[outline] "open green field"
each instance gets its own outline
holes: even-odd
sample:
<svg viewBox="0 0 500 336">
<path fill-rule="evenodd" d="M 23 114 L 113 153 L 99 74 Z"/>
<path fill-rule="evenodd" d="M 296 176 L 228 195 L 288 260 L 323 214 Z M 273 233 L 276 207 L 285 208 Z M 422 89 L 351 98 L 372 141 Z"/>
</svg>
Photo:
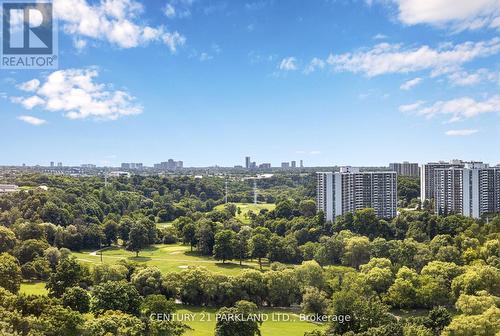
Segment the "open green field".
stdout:
<svg viewBox="0 0 500 336">
<path fill-rule="evenodd" d="M 163 272 L 179 272 L 190 266 L 201 266 L 206 268 L 211 271 L 222 273 L 229 275 L 235 275 L 246 269 L 259 269 L 258 262 L 253 262 L 245 261 L 241 267 L 237 261 L 222 263 L 210 257 L 200 256 L 195 252 L 191 252 L 189 247 L 184 245 L 176 244 L 167 245 L 159 243 L 141 251 L 138 258 L 134 252 L 128 251 L 120 247 L 113 247 L 102 250 L 104 263 L 115 263 L 121 259 L 125 259 L 136 262 L 158 267 Z M 99 253 L 91 252 L 73 252 L 73 254 L 79 261 L 92 264 L 96 264 L 101 262 Z"/>
<path fill-rule="evenodd" d="M 303 336 L 305 332 L 312 331 L 317 329 L 324 330 L 327 325 L 319 325 L 299 320 L 299 315 L 288 310 L 272 309 L 263 309 L 258 312 L 269 318 L 261 326 L 261 330 L 262 336 Z M 177 316 L 183 316 L 183 314 L 190 314 L 191 317 L 194 317 L 194 321 L 185 321 L 185 323 L 193 329 L 188 331 L 183 335 L 188 336 L 213 336 L 214 334 L 216 313 L 217 309 L 213 308 L 183 307 L 176 312 Z M 289 321 L 283 321 L 284 317 L 289 318 Z"/>
<path fill-rule="evenodd" d="M 160 229 L 165 228 L 167 228 L 171 226 L 172 224 L 172 222 L 162 222 L 160 223 L 156 223 L 156 227 Z"/>
<path fill-rule="evenodd" d="M 263 209 L 272 210 L 275 208 L 275 204 L 263 204 L 257 203 L 259 204 L 247 203 L 234 203 L 241 211 L 237 211 L 236 218 L 238 219 L 242 222 L 246 224 L 250 224 L 250 220 L 248 217 L 248 212 L 251 211 L 257 214 Z M 223 205 L 218 205 L 215 209 L 219 210 L 223 210 L 225 205 L 226 204 L 221 204 Z"/>
<path fill-rule="evenodd" d="M 21 285 L 20 289 L 20 293 L 32 295 L 47 295 L 48 291 L 45 287 L 45 282 L 38 281 L 34 281 L 32 282 L 22 282 Z"/>
</svg>

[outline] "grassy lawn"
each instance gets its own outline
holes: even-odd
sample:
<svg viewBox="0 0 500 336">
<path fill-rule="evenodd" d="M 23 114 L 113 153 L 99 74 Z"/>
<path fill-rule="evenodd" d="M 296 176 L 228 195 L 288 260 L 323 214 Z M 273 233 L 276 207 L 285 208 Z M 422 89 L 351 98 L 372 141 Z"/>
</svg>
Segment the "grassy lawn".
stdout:
<svg viewBox="0 0 500 336">
<path fill-rule="evenodd" d="M 237 213 L 235 217 L 245 224 L 250 224 L 250 220 L 248 217 L 248 212 L 251 211 L 257 214 L 263 209 L 272 210 L 275 208 L 275 204 L 266 204 L 240 203 L 234 203 L 241 211 L 241 213 Z M 218 205 L 215 209 L 219 210 L 223 210 L 225 205 L 226 204 L 221 204 L 223 205 Z"/>
<path fill-rule="evenodd" d="M 20 293 L 26 294 L 47 295 L 48 291 L 45 287 L 45 282 L 35 281 L 31 282 L 22 282 L 21 285 L 20 289 Z"/>
<path fill-rule="evenodd" d="M 156 223 L 156 227 L 159 229 L 166 228 L 170 227 L 172 224 L 172 222 L 163 222 L 159 223 Z"/>
<path fill-rule="evenodd" d="M 263 322 L 261 329 L 262 336 L 303 336 L 304 332 L 312 331 L 317 329 L 324 330 L 327 325 L 319 325 L 299 320 L 299 316 L 293 312 L 287 310 L 273 309 L 264 309 L 259 312 L 268 316 L 268 321 Z M 193 329 L 189 330 L 183 335 L 188 336 L 213 336 L 215 327 L 215 314 L 217 310 L 215 308 L 195 307 L 182 307 L 176 312 L 177 316 L 184 314 L 194 314 L 194 321 L 186 321 L 185 323 Z M 289 317 L 290 321 L 278 321 L 278 315 L 275 314 L 282 314 Z M 273 316 L 275 317 L 273 322 Z"/>
<path fill-rule="evenodd" d="M 258 269 L 258 263 L 246 261 L 241 267 L 236 261 L 223 263 L 216 260 L 210 257 L 199 256 L 196 252 L 190 252 L 190 247 L 178 244 L 168 245 L 160 244 L 151 247 L 140 252 L 139 257 L 135 257 L 135 253 L 118 247 L 114 247 L 103 250 L 103 263 L 114 263 L 121 259 L 125 259 L 141 263 L 145 263 L 149 266 L 156 266 L 163 272 L 179 272 L 190 266 L 201 266 L 206 268 L 211 271 L 222 273 L 229 275 L 235 275 L 246 269 Z M 73 252 L 73 255 L 82 262 L 94 264 L 100 263 L 100 255 L 91 255 L 90 252 Z"/>
</svg>

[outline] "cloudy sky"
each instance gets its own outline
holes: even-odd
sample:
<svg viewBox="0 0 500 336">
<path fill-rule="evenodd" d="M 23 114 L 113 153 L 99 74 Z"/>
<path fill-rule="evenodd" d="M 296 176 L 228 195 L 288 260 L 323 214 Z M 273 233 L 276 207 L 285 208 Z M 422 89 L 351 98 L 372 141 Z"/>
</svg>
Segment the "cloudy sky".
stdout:
<svg viewBox="0 0 500 336">
<path fill-rule="evenodd" d="M 51 160 L 68 164 L 94 163 L 100 165 L 117 165 L 121 162 L 143 162 L 148 165 L 171 158 L 184 160 L 186 166 L 226 165 L 243 164 L 244 156 L 249 155 L 258 162 L 270 162 L 277 165 L 282 161 L 303 159 L 306 165 L 385 165 L 392 161 L 408 160 L 418 162 L 456 158 L 500 163 L 500 0 L 313 0 L 217 0 L 154 0 L 141 2 L 132 0 L 54 0 L 59 29 L 59 70 L 0 70 L 0 164 L 48 164 Z"/>
</svg>

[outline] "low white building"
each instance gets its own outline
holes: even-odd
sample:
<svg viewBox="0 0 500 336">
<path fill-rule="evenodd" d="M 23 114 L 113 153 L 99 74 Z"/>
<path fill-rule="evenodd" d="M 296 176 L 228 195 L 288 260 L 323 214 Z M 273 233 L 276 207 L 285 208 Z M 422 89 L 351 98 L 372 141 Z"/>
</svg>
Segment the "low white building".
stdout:
<svg viewBox="0 0 500 336">
<path fill-rule="evenodd" d="M 16 192 L 19 191 L 19 187 L 17 185 L 5 184 L 0 184 L 0 193 Z"/>
</svg>

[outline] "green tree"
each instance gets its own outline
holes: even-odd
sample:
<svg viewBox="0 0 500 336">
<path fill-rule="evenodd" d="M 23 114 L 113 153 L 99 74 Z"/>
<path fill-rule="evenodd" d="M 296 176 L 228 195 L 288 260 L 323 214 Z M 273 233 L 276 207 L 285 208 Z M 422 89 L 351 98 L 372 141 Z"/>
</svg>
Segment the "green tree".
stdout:
<svg viewBox="0 0 500 336">
<path fill-rule="evenodd" d="M 456 302 L 455 306 L 457 310 L 467 315 L 477 315 L 481 314 L 491 307 L 500 305 L 500 298 L 489 294 L 485 291 L 479 291 L 476 295 L 472 295 L 462 294 Z"/>
<path fill-rule="evenodd" d="M 270 305 L 280 307 L 287 307 L 297 302 L 300 296 L 300 291 L 298 281 L 295 273 L 292 269 L 287 269 L 282 271 L 269 271 L 264 274 L 264 279 L 268 293 L 268 301 Z"/>
<path fill-rule="evenodd" d="M 236 288 L 240 295 L 244 300 L 250 301 L 260 306 L 265 299 L 266 294 L 267 290 L 265 286 L 263 286 L 264 280 L 263 274 L 256 270 L 245 270 L 236 276 L 235 279 Z"/>
<path fill-rule="evenodd" d="M 253 303 L 245 301 L 238 301 L 233 307 L 229 308 L 223 307 L 217 313 L 218 318 L 216 322 L 215 332 L 215 336 L 250 336 L 261 335 L 259 327 L 263 322 L 251 319 L 235 322 L 231 318 L 231 316 L 249 316 L 257 313 L 257 306 Z"/>
<path fill-rule="evenodd" d="M 190 245 L 191 251 L 193 251 L 193 246 L 196 246 L 197 242 L 196 233 L 196 227 L 194 223 L 189 222 L 183 226 L 182 231 L 183 242 Z"/>
<path fill-rule="evenodd" d="M 239 260 L 240 265 L 242 265 L 242 261 L 246 259 L 248 257 L 249 253 L 249 240 L 251 236 L 251 231 L 248 229 L 242 228 L 237 234 L 237 235 L 234 241 L 234 257 Z"/>
<path fill-rule="evenodd" d="M 17 293 L 19 290 L 22 276 L 21 275 L 21 269 L 18 260 L 14 257 L 6 253 L 2 253 L 0 256 L 0 286 L 8 290 L 13 293 Z"/>
<path fill-rule="evenodd" d="M 48 279 L 51 270 L 49 262 L 45 258 L 41 257 L 38 257 L 31 261 L 21 266 L 22 273 L 24 279 L 31 280 L 44 280 Z"/>
<path fill-rule="evenodd" d="M 85 273 L 84 269 L 78 262 L 75 257 L 69 257 L 61 260 L 59 264 L 58 264 L 54 273 L 51 273 L 49 280 L 46 286 L 49 290 L 49 293 L 53 296 L 57 297 L 61 297 L 66 289 L 67 288 L 77 286 L 84 278 Z"/>
<path fill-rule="evenodd" d="M 253 236 L 252 236 L 249 243 L 251 256 L 258 259 L 260 269 L 262 270 L 262 258 L 266 257 L 267 254 L 269 250 L 269 241 L 267 237 L 265 235 L 261 234 L 257 234 Z"/>
<path fill-rule="evenodd" d="M 13 231 L 3 226 L 0 226 L 0 253 L 7 252 L 11 251 L 14 247 L 16 243 L 16 237 Z"/>
<path fill-rule="evenodd" d="M 215 235 L 214 254 L 214 258 L 217 260 L 222 260 L 223 264 L 227 260 L 233 259 L 234 257 L 235 244 L 236 234 L 231 230 L 221 230 Z"/>
<path fill-rule="evenodd" d="M 203 255 L 207 255 L 208 256 L 213 254 L 214 240 L 214 234 L 211 222 L 207 220 L 201 220 L 198 225 L 196 232 L 197 242 L 198 251 Z"/>
<path fill-rule="evenodd" d="M 37 335 L 36 331 L 40 332 L 40 335 L 49 336 L 59 336 L 63 335 L 68 336 L 80 336 L 83 330 L 84 320 L 83 316 L 78 312 L 58 305 L 50 305 L 44 310 L 36 322 L 34 330 L 32 330 L 32 334 Z"/>
<path fill-rule="evenodd" d="M 33 260 L 38 257 L 43 257 L 45 249 L 49 248 L 48 243 L 44 241 L 33 239 L 28 240 L 24 241 L 17 245 L 14 249 L 13 253 L 17 258 L 21 264 L 23 264 Z"/>
<path fill-rule="evenodd" d="M 357 333 L 364 332 L 373 327 L 378 327 L 394 321 L 394 318 L 390 316 L 388 307 L 384 304 L 376 297 L 364 297 L 355 291 L 349 290 L 343 290 L 333 294 L 331 310 L 331 315 L 338 315 L 349 316 L 349 321 L 345 320 L 343 324 L 336 321 L 332 321 L 329 328 L 331 333 L 343 334 L 350 331 Z"/>
<path fill-rule="evenodd" d="M 317 209 L 316 204 L 314 200 L 301 200 L 299 204 L 299 210 L 302 215 L 306 217 L 313 217 L 316 213 Z"/>
<path fill-rule="evenodd" d="M 127 279 L 129 271 L 126 266 L 119 264 L 106 264 L 98 264 L 93 267 L 92 272 L 92 278 L 94 284 L 99 284 L 108 281 L 118 281 Z"/>
<path fill-rule="evenodd" d="M 308 287 L 314 287 L 320 290 L 327 289 L 326 281 L 323 269 L 316 261 L 305 261 L 299 266 L 295 268 L 296 275 L 298 280 L 300 284 L 301 289 L 304 289 Z"/>
<path fill-rule="evenodd" d="M 143 249 L 149 246 L 150 242 L 149 243 L 148 229 L 143 225 L 139 223 L 134 223 L 130 229 L 128 242 L 127 249 L 135 252 L 137 257 L 139 256 L 139 252 Z"/>
<path fill-rule="evenodd" d="M 500 270 L 491 266 L 486 265 L 482 266 L 469 266 L 464 273 L 458 276 L 453 280 L 451 286 L 453 292 L 456 298 L 461 294 L 473 294 L 479 291 L 484 290 L 496 296 L 500 296 Z"/>
<path fill-rule="evenodd" d="M 132 275 L 131 282 L 142 296 L 145 296 L 153 294 L 159 294 L 162 290 L 162 275 L 160 271 L 157 267 L 146 267 L 138 270 Z"/>
<path fill-rule="evenodd" d="M 101 315 L 95 318 L 88 320 L 85 325 L 85 336 L 108 336 L 112 335 L 141 336 L 146 335 L 145 326 L 139 318 L 121 311 L 107 310 Z"/>
<path fill-rule="evenodd" d="M 109 220 L 104 223 L 103 230 L 105 236 L 106 244 L 106 245 L 110 246 L 112 244 L 116 243 L 118 236 L 119 231 L 119 227 L 118 223 L 113 220 Z"/>
<path fill-rule="evenodd" d="M 188 327 L 183 323 L 176 321 L 160 319 L 155 319 L 156 314 L 173 315 L 176 310 L 176 303 L 172 300 L 168 300 L 164 295 L 149 295 L 142 301 L 140 308 L 141 315 L 148 325 L 149 335 L 156 336 L 181 336 Z"/>
<path fill-rule="evenodd" d="M 482 336 L 497 335 L 500 330 L 500 308 L 494 307 L 492 306 L 482 314 L 469 316 L 470 315 L 460 315 L 454 318 L 448 326 L 443 329 L 442 336 L 454 336 L 458 335 L 463 336 Z"/>
<path fill-rule="evenodd" d="M 327 294 L 314 287 L 307 287 L 303 294 L 301 306 L 303 312 L 307 314 L 317 314 L 322 315 L 326 313 L 328 306 L 328 300 L 326 295 Z"/>
<path fill-rule="evenodd" d="M 402 267 L 397 274 L 396 279 L 389 289 L 387 293 L 387 301 L 391 303 L 394 307 L 407 308 L 415 306 L 417 303 L 418 274 L 413 270 L 406 267 Z"/>
<path fill-rule="evenodd" d="M 98 315 L 102 315 L 108 310 L 118 310 L 136 315 L 138 315 L 141 302 L 141 299 L 139 293 L 133 285 L 124 281 L 110 281 L 93 287 L 91 302 L 91 311 Z"/>
<path fill-rule="evenodd" d="M 451 320 L 452 320 L 451 315 L 446 308 L 441 306 L 437 306 L 432 309 L 428 314 L 424 322 L 424 326 L 428 328 L 433 331 L 435 335 L 440 335 L 443 329 L 450 324 Z"/>
<path fill-rule="evenodd" d="M 357 268 L 362 264 L 368 262 L 370 255 L 370 240 L 366 237 L 360 237 L 356 236 L 347 239 L 345 246 L 345 251 L 344 255 L 342 259 L 344 264 Z"/>
<path fill-rule="evenodd" d="M 57 247 L 50 247 L 45 250 L 44 251 L 44 256 L 47 260 L 49 263 L 52 270 L 55 270 L 59 261 L 61 258 L 61 253 Z"/>
<path fill-rule="evenodd" d="M 420 196 L 420 182 L 418 178 L 412 177 L 402 176 L 398 176 L 398 197 L 405 201 L 405 206 L 409 204 L 412 200 Z"/>
<path fill-rule="evenodd" d="M 277 217 L 282 218 L 290 218 L 293 214 L 294 207 L 293 202 L 292 200 L 288 199 L 280 201 L 276 205 L 275 212 Z"/>
<path fill-rule="evenodd" d="M 90 308 L 90 297 L 87 291 L 80 287 L 71 287 L 66 289 L 61 299 L 64 306 L 79 312 L 82 313 L 87 313 Z"/>
</svg>

